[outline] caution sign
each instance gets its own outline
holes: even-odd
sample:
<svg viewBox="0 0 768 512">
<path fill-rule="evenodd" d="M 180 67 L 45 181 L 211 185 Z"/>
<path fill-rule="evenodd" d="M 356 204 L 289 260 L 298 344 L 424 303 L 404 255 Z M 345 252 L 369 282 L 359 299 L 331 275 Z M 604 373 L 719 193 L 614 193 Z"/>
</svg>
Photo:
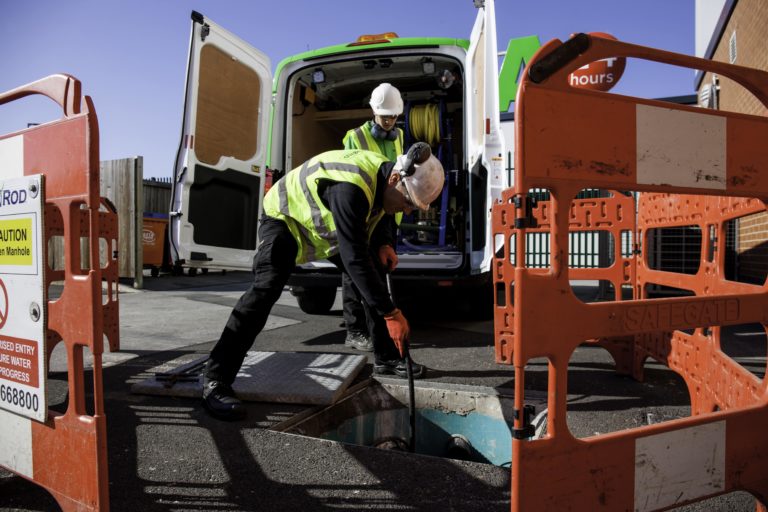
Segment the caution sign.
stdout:
<svg viewBox="0 0 768 512">
<path fill-rule="evenodd" d="M 44 236 L 42 217 L 44 209 L 43 179 L 40 175 L 0 180 L 0 408 L 39 421 L 44 421 L 47 416 L 45 334 L 46 329 L 45 306 L 45 290 L 42 253 Z"/>
<path fill-rule="evenodd" d="M 15 220 L 0 220 L 0 265 L 32 266 L 32 241 L 30 238 L 33 228 L 32 223 L 33 218 L 23 218 Z"/>
</svg>

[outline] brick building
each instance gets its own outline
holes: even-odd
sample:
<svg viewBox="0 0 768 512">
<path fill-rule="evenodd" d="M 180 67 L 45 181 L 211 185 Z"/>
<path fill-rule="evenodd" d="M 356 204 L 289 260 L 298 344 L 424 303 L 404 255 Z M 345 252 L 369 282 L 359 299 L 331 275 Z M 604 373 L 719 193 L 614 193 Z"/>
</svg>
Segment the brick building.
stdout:
<svg viewBox="0 0 768 512">
<path fill-rule="evenodd" d="M 768 0 L 696 0 L 696 55 L 705 58 L 768 71 L 768 53 L 766 45 L 768 38 Z M 768 274 L 768 211 L 741 218 L 732 226 L 736 280 L 760 284 L 764 283 Z M 748 91 L 730 79 L 710 73 L 698 72 L 695 78 L 695 88 L 698 92 L 699 106 L 727 111 L 764 116 L 768 115 L 768 109 Z"/>
</svg>

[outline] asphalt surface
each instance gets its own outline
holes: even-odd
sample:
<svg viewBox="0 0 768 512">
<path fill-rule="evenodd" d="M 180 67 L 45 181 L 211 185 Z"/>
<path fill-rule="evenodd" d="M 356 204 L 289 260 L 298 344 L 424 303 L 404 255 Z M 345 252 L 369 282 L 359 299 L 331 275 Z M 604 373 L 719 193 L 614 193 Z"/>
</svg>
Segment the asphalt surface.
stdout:
<svg viewBox="0 0 768 512">
<path fill-rule="evenodd" d="M 148 376 L 151 369 L 167 361 L 192 354 L 207 355 L 238 297 L 249 284 L 250 274 L 213 272 L 203 275 L 146 277 L 143 291 L 124 287 L 120 296 L 121 351 L 104 354 L 104 386 L 107 417 L 110 503 L 112 511 L 225 511 L 404 510 L 509 511 L 510 470 L 503 467 L 332 442 L 269 430 L 276 425 L 307 410 L 306 406 L 269 403 L 248 403 L 248 419 L 233 424 L 214 420 L 203 411 L 198 400 L 131 394 L 131 384 Z M 615 374 L 610 356 L 600 348 L 580 347 L 574 355 L 569 372 L 569 429 L 579 438 L 688 415 L 690 402 L 682 379 L 661 365 L 648 363 L 644 384 Z M 513 394 L 513 368 L 494 363 L 492 321 L 472 317 L 473 309 L 456 296 L 442 294 L 427 301 L 397 297 L 412 325 L 411 347 L 414 360 L 428 366 L 428 385 L 456 384 L 489 387 L 502 394 Z M 339 299 L 329 315 L 305 316 L 287 291 L 272 311 L 272 318 L 254 346 L 257 350 L 359 353 L 345 346 Z M 44 489 L 0 469 L 0 511 L 57 511 L 59 507 Z M 745 493 L 738 493 L 677 509 L 685 511 L 754 511 L 754 500 Z M 54 352 L 49 377 L 49 406 L 60 411 L 66 407 L 66 373 L 62 355 Z M 527 369 L 526 386 L 532 396 L 546 392 L 546 362 L 533 360 Z M 368 364 L 356 380 L 358 384 L 371 377 L 371 355 Z M 753 366 L 764 369 L 764 359 Z"/>
</svg>

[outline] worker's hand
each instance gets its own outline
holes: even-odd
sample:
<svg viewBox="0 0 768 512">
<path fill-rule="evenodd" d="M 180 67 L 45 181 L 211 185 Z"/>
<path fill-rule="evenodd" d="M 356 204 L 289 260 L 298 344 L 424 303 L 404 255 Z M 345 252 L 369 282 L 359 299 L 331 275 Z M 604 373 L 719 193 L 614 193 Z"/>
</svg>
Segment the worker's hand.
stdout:
<svg viewBox="0 0 768 512">
<path fill-rule="evenodd" d="M 408 341 L 410 330 L 408 322 L 400 310 L 397 308 L 390 313 L 384 316 L 389 334 L 393 340 L 401 356 L 404 357 L 404 353 L 403 348 Z"/>
<path fill-rule="evenodd" d="M 379 248 L 378 252 L 379 260 L 383 268 L 385 268 L 389 272 L 394 271 L 399 261 L 397 255 L 395 251 L 391 245 L 384 245 Z"/>
</svg>

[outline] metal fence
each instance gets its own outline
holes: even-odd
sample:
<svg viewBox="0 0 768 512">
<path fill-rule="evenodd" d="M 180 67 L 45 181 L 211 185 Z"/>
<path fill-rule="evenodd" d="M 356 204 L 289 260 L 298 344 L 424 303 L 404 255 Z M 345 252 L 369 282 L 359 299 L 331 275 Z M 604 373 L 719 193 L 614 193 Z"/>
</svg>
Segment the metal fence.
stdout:
<svg viewBox="0 0 768 512">
<path fill-rule="evenodd" d="M 171 178 L 156 178 L 143 179 L 143 190 L 144 206 L 143 211 L 146 212 L 158 213 L 167 215 L 169 211 L 171 191 Z"/>
</svg>

